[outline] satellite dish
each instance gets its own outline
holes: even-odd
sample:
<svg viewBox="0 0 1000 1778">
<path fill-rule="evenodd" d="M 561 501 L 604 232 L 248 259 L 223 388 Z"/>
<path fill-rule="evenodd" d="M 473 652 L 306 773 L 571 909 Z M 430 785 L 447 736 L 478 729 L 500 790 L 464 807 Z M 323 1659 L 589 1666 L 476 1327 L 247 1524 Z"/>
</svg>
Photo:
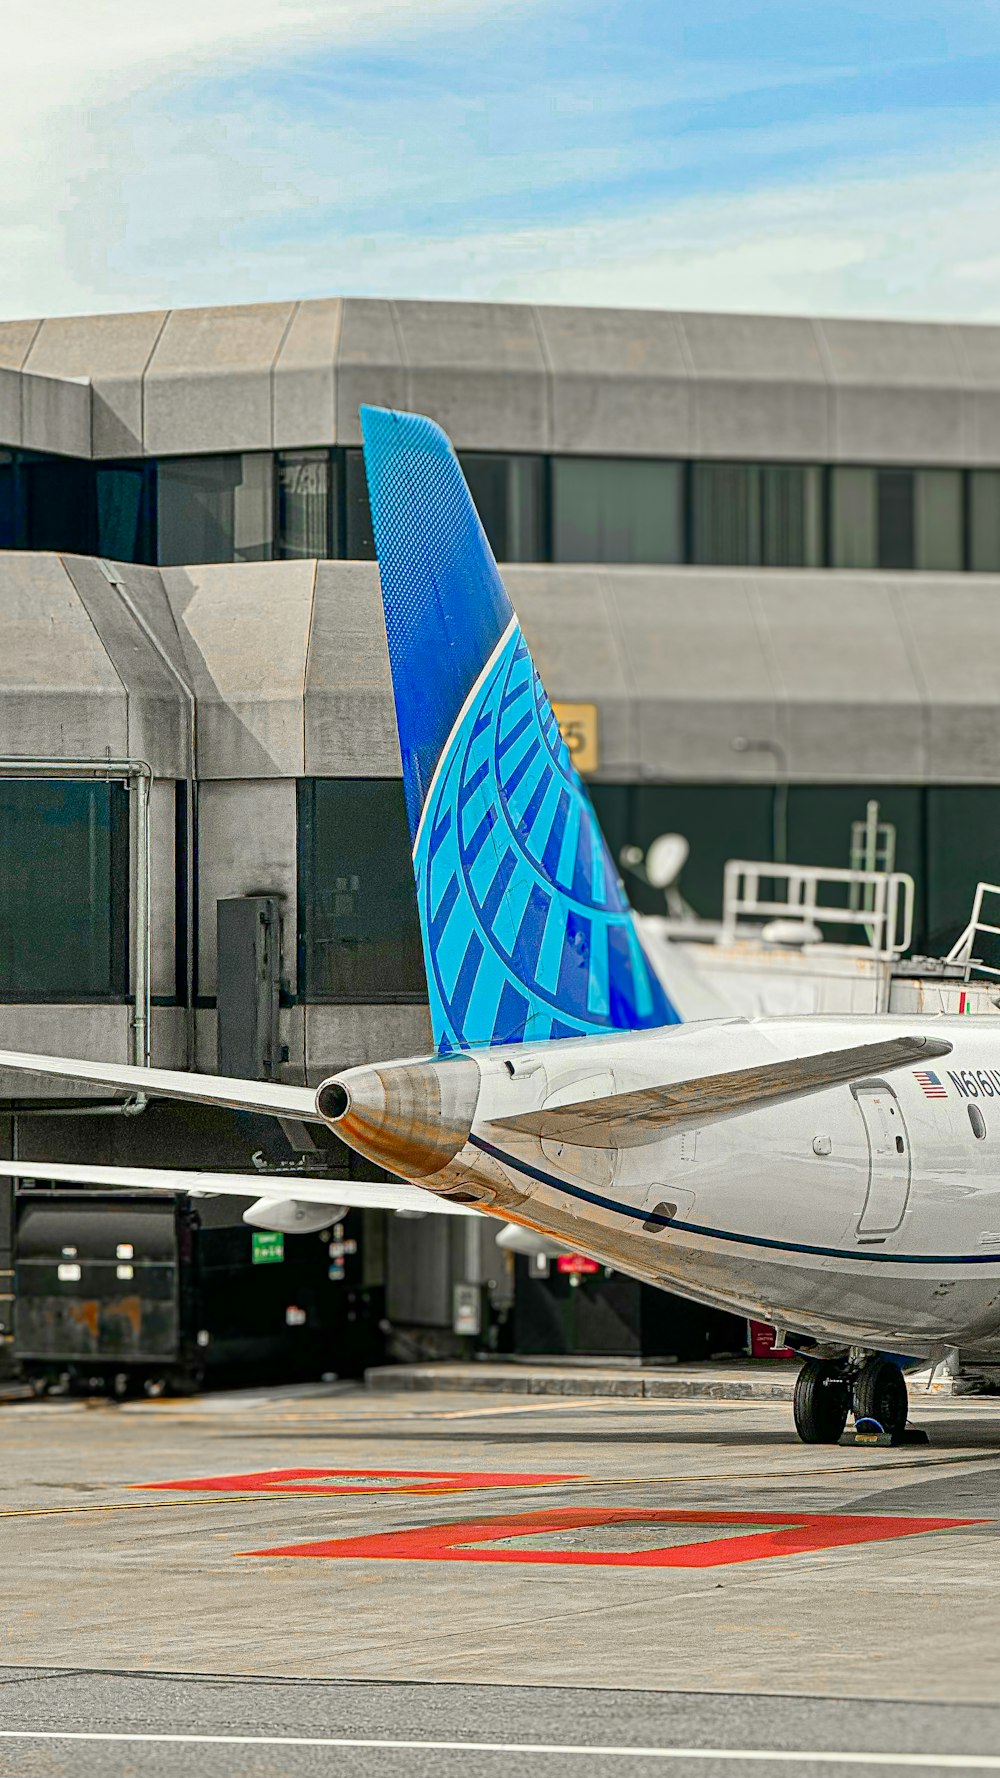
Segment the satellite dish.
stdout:
<svg viewBox="0 0 1000 1778">
<path fill-rule="evenodd" d="M 675 884 L 689 856 L 689 843 L 683 835 L 667 832 L 655 839 L 646 852 L 645 866 L 647 881 L 656 888 L 667 890 Z"/>
</svg>

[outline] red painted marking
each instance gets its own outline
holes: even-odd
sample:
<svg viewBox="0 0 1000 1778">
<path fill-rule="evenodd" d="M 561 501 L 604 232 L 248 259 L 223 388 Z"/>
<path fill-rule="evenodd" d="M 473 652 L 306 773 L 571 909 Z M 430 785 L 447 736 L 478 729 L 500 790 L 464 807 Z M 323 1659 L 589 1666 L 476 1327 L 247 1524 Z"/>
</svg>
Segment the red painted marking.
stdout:
<svg viewBox="0 0 1000 1778">
<path fill-rule="evenodd" d="M 440 1494 L 488 1487 L 543 1486 L 582 1478 L 576 1475 L 539 1473 L 494 1473 L 388 1469 L 372 1466 L 367 1469 L 299 1468 L 133 1484 L 137 1489 L 334 1495 L 385 1492 L 395 1494 Z M 398 1479 L 400 1486 L 391 1486 Z"/>
<path fill-rule="evenodd" d="M 294 1545 L 243 1553 L 260 1556 L 499 1562 L 646 1567 L 708 1568 L 767 1558 L 781 1557 L 841 1546 L 910 1536 L 985 1522 L 971 1519 L 863 1516 L 847 1514 L 770 1513 L 633 1509 L 601 1510 L 566 1508 L 455 1522 L 409 1530 Z M 766 1526 L 772 1529 L 677 1547 L 654 1547 L 628 1553 L 485 1549 L 461 1547 L 501 1539 L 613 1525 L 644 1524 L 657 1525 Z"/>
</svg>

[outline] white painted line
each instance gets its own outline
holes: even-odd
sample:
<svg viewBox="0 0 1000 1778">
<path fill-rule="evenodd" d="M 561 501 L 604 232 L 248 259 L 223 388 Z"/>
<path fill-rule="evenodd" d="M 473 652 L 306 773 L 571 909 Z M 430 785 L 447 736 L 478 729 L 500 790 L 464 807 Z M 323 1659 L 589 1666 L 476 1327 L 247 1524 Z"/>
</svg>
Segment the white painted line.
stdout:
<svg viewBox="0 0 1000 1778">
<path fill-rule="evenodd" d="M 24 1730 L 0 1730 L 0 1738 L 24 1740 L 64 1740 L 94 1742 L 310 1747 L 356 1749 L 449 1751 L 547 1756 L 559 1755 L 609 1758 L 811 1764 L 816 1765 L 863 1765 L 918 1769 L 972 1771 L 1000 1771 L 1000 1756 L 980 1756 L 964 1754 L 916 1754 L 852 1751 L 809 1751 L 665 1747 L 658 1748 L 565 1744 L 537 1744 L 401 1739 L 104 1732 Z"/>
</svg>

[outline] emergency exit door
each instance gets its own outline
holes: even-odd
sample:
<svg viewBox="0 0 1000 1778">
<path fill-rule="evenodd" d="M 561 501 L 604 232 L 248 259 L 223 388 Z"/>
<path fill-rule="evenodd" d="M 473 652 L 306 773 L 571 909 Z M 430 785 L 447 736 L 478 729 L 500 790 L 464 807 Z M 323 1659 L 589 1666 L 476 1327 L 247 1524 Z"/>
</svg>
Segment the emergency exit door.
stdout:
<svg viewBox="0 0 1000 1778">
<path fill-rule="evenodd" d="M 900 1105 L 893 1088 L 883 1081 L 868 1081 L 854 1085 L 851 1089 L 864 1123 L 868 1146 L 869 1162 L 867 1191 L 857 1227 L 858 1241 L 879 1242 L 899 1227 L 906 1211 L 911 1179 L 911 1157 L 908 1133 Z"/>
</svg>

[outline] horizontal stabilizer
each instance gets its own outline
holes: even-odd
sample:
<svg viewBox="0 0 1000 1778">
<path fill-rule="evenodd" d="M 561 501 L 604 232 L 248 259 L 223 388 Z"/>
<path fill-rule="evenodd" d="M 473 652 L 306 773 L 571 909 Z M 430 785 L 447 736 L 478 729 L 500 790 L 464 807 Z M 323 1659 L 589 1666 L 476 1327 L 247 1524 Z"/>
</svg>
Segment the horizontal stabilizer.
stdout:
<svg viewBox="0 0 1000 1778">
<path fill-rule="evenodd" d="M 324 1122 L 316 1110 L 316 1094 L 313 1088 L 262 1081 L 250 1081 L 212 1075 L 17 1052 L 0 1051 L 0 1072 L 5 1070 L 68 1079 L 145 1095 L 261 1112 L 320 1124 Z"/>
<path fill-rule="evenodd" d="M 492 1121 L 491 1127 L 584 1147 L 620 1149 L 645 1145 L 671 1132 L 743 1114 L 770 1103 L 778 1103 L 950 1054 L 953 1045 L 944 1040 L 908 1036 L 620 1093 Z"/>
<path fill-rule="evenodd" d="M 0 1161 L 0 1176 L 115 1189 L 149 1189 L 205 1195 L 221 1195 L 294 1201 L 336 1207 L 377 1209 L 421 1214 L 478 1215 L 478 1211 L 451 1202 L 403 1181 L 372 1183 L 335 1179 L 324 1180 L 296 1175 L 239 1174 L 19 1160 Z"/>
</svg>

